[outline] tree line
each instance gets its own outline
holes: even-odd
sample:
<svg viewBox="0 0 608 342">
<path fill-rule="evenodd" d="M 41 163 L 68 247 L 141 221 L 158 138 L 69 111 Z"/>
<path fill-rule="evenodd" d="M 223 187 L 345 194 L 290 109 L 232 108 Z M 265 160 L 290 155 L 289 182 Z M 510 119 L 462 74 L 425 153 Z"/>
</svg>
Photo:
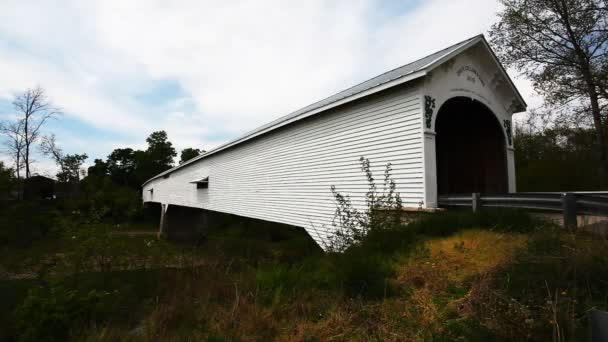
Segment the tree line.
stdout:
<svg viewBox="0 0 608 342">
<path fill-rule="evenodd" d="M 545 98 L 543 106 L 532 111 L 528 122 L 517 132 L 516 151 L 519 190 L 596 190 L 605 186 L 608 178 L 608 0 L 500 0 L 503 7 L 498 14 L 498 22 L 493 25 L 490 31 L 490 41 L 499 58 L 506 66 L 515 68 L 533 82 L 534 89 Z"/>
<path fill-rule="evenodd" d="M 58 184 L 70 185 L 62 188 L 73 196 L 81 187 L 83 166 L 89 156 L 85 153 L 65 153 L 54 134 L 44 134 L 45 123 L 60 117 L 62 111 L 51 103 L 42 87 L 35 87 L 15 95 L 13 101 L 14 119 L 0 122 L 0 133 L 4 147 L 3 152 L 13 162 L 9 167 L 0 161 L 0 198 L 21 197 L 14 194 L 22 191 L 22 184 L 34 175 L 35 155 L 40 155 L 50 159 L 56 163 L 58 170 L 55 176 Z M 148 147 L 144 150 L 136 150 L 128 147 L 115 149 L 104 159 L 95 159 L 92 166 L 88 167 L 88 183 L 98 183 L 108 180 L 115 187 L 123 187 L 138 192 L 143 182 L 157 174 L 173 167 L 177 152 L 165 131 L 157 131 L 150 134 L 146 140 Z M 196 148 L 186 148 L 181 151 L 179 163 L 184 163 L 206 151 Z"/>
<path fill-rule="evenodd" d="M 516 127 L 515 142 L 518 191 L 605 190 L 608 180 L 608 0 L 501 0 L 502 8 L 498 15 L 498 19 L 489 32 L 490 42 L 502 62 L 508 67 L 514 68 L 531 80 L 537 92 L 543 96 L 543 105 L 530 111 L 528 121 Z M 42 129 L 46 122 L 59 116 L 60 111 L 49 102 L 42 88 L 37 87 L 16 95 L 13 104 L 18 119 L 0 124 L 0 132 L 4 138 L 5 149 L 12 161 L 11 172 L 1 165 L 0 179 L 13 177 L 17 179 L 32 177 L 33 150 L 37 146 L 43 154 L 53 159 L 59 167 L 58 182 L 75 183 L 80 181 L 80 168 L 87 158 L 87 154 L 64 154 L 53 135 L 43 136 Z M 127 148 L 117 148 L 104 160 L 96 158 L 87 178 L 107 178 L 114 184 L 138 190 L 142 183 L 154 175 L 173 167 L 177 153 L 163 130 L 151 134 L 146 140 L 148 146 L 146 150 Z M 180 164 L 204 152 L 193 147 L 181 151 Z"/>
</svg>

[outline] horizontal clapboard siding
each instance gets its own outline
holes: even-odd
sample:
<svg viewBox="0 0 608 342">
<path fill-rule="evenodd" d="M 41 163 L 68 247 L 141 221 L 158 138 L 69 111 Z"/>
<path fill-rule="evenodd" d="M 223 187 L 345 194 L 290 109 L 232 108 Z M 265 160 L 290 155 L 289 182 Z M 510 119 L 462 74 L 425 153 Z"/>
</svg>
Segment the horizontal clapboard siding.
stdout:
<svg viewBox="0 0 608 342">
<path fill-rule="evenodd" d="M 359 158 L 363 156 L 369 159 L 377 179 L 381 182 L 386 163 L 392 163 L 394 180 L 406 206 L 418 206 L 423 199 L 424 187 L 422 117 L 421 102 L 414 86 L 390 90 L 346 105 L 290 125 L 205 158 L 172 172 L 168 178 L 155 179 L 144 186 L 144 200 L 200 208 L 304 227 L 318 243 L 333 231 L 335 203 L 330 191 L 332 184 L 342 193 L 350 195 L 354 206 L 363 207 L 367 190 L 366 179 L 360 168 Z M 209 189 L 199 189 L 189 182 L 209 176 Z"/>
</svg>

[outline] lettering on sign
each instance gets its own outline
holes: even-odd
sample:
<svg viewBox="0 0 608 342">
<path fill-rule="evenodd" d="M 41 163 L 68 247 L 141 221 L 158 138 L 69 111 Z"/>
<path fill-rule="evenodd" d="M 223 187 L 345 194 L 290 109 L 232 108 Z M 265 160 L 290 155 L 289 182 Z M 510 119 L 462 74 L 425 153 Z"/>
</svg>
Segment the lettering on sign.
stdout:
<svg viewBox="0 0 608 342">
<path fill-rule="evenodd" d="M 465 75 L 468 82 L 475 83 L 479 82 L 484 88 L 486 83 L 485 83 L 480 74 L 474 67 L 467 65 L 460 67 L 456 72 L 459 77 Z"/>
<path fill-rule="evenodd" d="M 450 89 L 451 92 L 455 92 L 468 93 L 473 94 L 477 96 L 481 99 L 486 102 L 486 105 L 492 105 L 492 101 L 491 101 L 485 97 L 483 95 L 471 90 L 463 88 L 454 88 Z"/>
</svg>

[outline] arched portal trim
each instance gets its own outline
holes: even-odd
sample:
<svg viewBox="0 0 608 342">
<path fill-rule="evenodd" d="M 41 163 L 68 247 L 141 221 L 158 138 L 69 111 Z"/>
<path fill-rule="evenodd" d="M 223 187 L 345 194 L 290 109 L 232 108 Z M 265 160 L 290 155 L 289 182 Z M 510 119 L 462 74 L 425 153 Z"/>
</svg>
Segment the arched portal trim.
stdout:
<svg viewBox="0 0 608 342">
<path fill-rule="evenodd" d="M 506 123 L 500 121 L 493 111 L 481 102 L 470 98 L 458 96 L 451 98 L 443 103 L 437 112 L 435 121 L 436 143 L 437 189 L 439 194 L 468 193 L 476 192 L 485 193 L 507 193 L 509 188 L 507 157 L 508 137 L 505 130 Z"/>
</svg>

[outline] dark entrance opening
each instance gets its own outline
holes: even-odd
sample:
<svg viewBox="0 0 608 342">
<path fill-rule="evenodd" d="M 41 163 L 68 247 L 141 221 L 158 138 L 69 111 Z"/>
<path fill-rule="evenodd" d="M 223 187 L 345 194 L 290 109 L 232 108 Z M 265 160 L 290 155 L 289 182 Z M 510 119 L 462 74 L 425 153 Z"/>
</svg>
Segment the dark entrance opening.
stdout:
<svg viewBox="0 0 608 342">
<path fill-rule="evenodd" d="M 484 193 L 508 193 L 508 181 L 504 133 L 500 124 L 490 109 L 478 101 L 463 97 L 457 97 L 449 100 L 441 107 L 437 115 L 436 124 L 436 146 L 438 191 L 439 195 L 446 194 L 471 193 L 475 192 Z"/>
</svg>

